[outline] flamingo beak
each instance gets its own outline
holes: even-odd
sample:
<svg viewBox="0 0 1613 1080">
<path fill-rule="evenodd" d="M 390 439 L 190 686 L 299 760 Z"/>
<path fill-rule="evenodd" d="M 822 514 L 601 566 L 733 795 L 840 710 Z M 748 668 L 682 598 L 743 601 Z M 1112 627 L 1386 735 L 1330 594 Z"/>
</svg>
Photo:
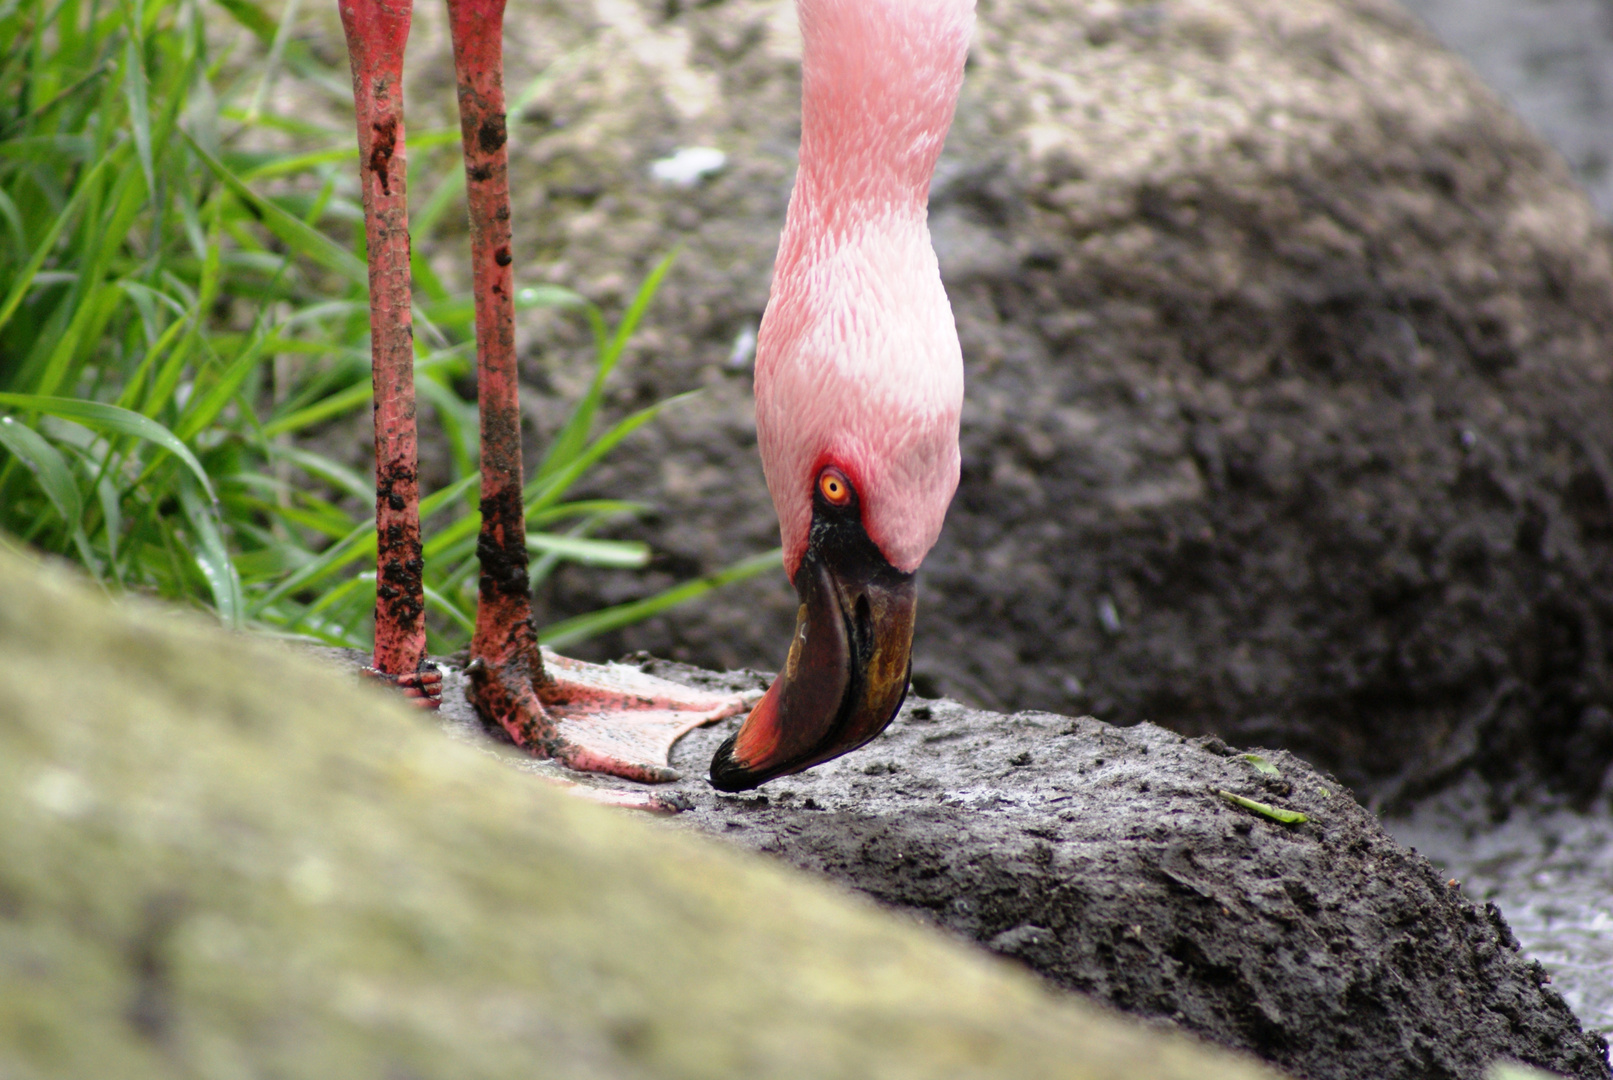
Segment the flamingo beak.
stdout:
<svg viewBox="0 0 1613 1080">
<path fill-rule="evenodd" d="M 794 578 L 799 600 L 796 628 L 785 667 L 735 735 L 720 745 L 711 764 L 711 782 L 718 790 L 731 792 L 752 789 L 775 777 L 799 772 L 862 746 L 885 729 L 897 713 L 908 689 L 916 599 L 915 575 L 898 571 L 881 556 L 858 522 L 831 522 L 816 517 L 807 550 Z"/>
</svg>

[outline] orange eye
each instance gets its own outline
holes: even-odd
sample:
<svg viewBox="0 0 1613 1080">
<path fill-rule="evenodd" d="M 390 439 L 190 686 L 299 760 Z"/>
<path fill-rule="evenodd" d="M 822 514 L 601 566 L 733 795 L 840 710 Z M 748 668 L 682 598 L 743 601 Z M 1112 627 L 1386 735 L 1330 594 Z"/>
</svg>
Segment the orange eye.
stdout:
<svg viewBox="0 0 1613 1080">
<path fill-rule="evenodd" d="M 819 492 L 830 504 L 838 507 L 847 505 L 852 500 L 852 490 L 848 480 L 840 470 L 831 466 L 824 469 L 820 474 L 818 481 Z"/>
</svg>

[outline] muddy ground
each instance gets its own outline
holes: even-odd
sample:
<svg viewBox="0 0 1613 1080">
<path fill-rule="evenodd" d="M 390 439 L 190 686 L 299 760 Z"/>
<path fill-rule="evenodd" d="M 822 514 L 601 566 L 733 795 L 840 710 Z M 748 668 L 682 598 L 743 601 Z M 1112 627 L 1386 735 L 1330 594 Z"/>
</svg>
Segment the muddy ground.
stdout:
<svg viewBox="0 0 1613 1080">
<path fill-rule="evenodd" d="M 1584 1031 L 1539 964 L 1522 954 L 1498 909 L 1475 903 L 1419 856 L 1393 841 L 1339 781 L 1283 751 L 1242 751 L 1212 737 L 1188 738 L 1148 723 L 1122 729 L 1088 717 L 980 712 L 947 700 L 912 699 L 886 734 L 859 752 L 742 796 L 719 795 L 705 781 L 710 756 L 737 720 L 691 732 L 674 749 L 683 780 L 655 789 L 683 806 L 667 827 L 694 829 L 827 877 L 1023 964 L 1059 986 L 1262 1057 L 1304 1080 L 1481 1080 L 1491 1062 L 1510 1057 L 1582 1080 L 1611 1080 L 1605 1041 Z M 440 720 L 453 736 L 486 748 L 533 774 L 616 787 L 533 760 L 484 730 L 464 697 L 462 675 L 450 671 Z M 768 679 L 753 672 L 711 673 L 645 657 L 643 669 L 699 685 L 759 691 Z M 1230 802 L 1219 791 L 1307 817 L 1287 824 Z"/>
</svg>

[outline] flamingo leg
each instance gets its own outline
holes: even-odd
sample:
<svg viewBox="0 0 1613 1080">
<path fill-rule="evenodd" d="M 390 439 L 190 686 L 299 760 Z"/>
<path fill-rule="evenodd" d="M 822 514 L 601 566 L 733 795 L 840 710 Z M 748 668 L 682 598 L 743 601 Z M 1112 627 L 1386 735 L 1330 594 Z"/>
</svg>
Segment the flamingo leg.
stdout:
<svg viewBox="0 0 1613 1080">
<path fill-rule="evenodd" d="M 367 675 L 398 686 L 420 704 L 433 708 L 440 702 L 441 674 L 426 658 L 414 388 L 402 68 L 411 12 L 409 0 L 342 0 L 340 7 L 353 78 L 369 266 L 377 492 L 376 517 L 378 548 L 375 654 Z"/>
<path fill-rule="evenodd" d="M 457 81 L 471 226 L 482 466 L 479 604 L 469 667 L 472 700 L 485 719 L 499 723 L 521 747 L 576 769 L 655 783 L 677 777 L 667 764 L 672 743 L 692 728 L 743 710 L 743 698 L 696 691 L 623 665 L 593 665 L 549 655 L 547 664 L 538 642 L 531 609 L 514 334 L 510 209 L 502 55 L 503 0 L 447 0 Z"/>
</svg>

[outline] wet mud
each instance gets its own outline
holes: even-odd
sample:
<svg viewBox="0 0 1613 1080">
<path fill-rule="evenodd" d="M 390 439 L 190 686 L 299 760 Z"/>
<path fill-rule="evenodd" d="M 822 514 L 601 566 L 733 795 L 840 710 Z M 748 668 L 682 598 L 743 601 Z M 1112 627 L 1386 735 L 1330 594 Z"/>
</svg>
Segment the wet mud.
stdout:
<svg viewBox="0 0 1613 1080">
<path fill-rule="evenodd" d="M 737 728 L 737 718 L 690 733 L 674 750 L 683 779 L 655 789 L 684 808 L 666 827 L 696 830 L 819 874 L 1024 965 L 1056 984 L 1127 1012 L 1257 1054 L 1303 1080 L 1481 1079 L 1491 1062 L 1508 1057 L 1583 1080 L 1612 1078 L 1602 1037 L 1585 1031 L 1539 964 L 1521 951 L 1500 909 L 1473 899 L 1388 835 L 1342 784 L 1284 751 L 1238 750 L 1213 737 L 1190 738 L 1147 723 L 1121 729 L 1091 718 L 982 712 L 949 701 L 912 699 L 886 733 L 855 754 L 736 797 L 717 793 L 704 778 L 715 747 Z M 449 672 L 440 719 L 451 734 L 505 755 L 517 768 L 548 778 L 610 788 L 642 787 L 574 774 L 520 755 L 483 729 L 463 697 L 463 676 Z M 644 669 L 705 687 L 756 690 L 767 680 L 752 672 L 716 674 L 644 658 Z M 1306 817 L 1287 824 L 1231 798 Z"/>
</svg>

